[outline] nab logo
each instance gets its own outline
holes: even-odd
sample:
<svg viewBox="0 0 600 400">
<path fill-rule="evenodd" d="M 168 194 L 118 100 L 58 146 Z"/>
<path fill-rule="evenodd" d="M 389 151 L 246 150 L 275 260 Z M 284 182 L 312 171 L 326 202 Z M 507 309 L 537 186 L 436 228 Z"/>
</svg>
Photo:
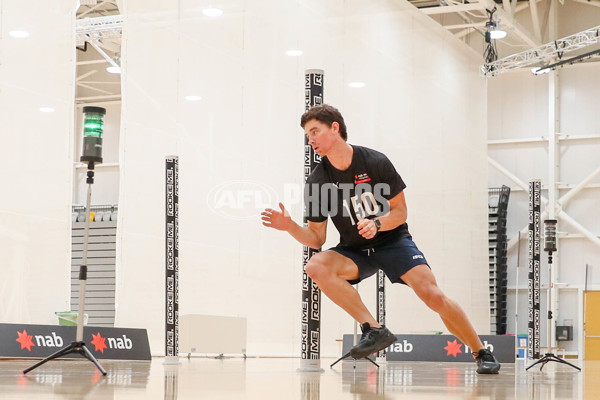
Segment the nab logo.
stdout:
<svg viewBox="0 0 600 400">
<path fill-rule="evenodd" d="M 21 347 L 21 350 L 26 349 L 31 352 L 31 347 L 37 346 L 40 347 L 62 347 L 64 344 L 62 337 L 53 332 L 49 335 L 44 336 L 42 335 L 29 335 L 25 329 L 21 332 L 17 331 L 18 337 L 16 341 L 20 343 Z"/>
<path fill-rule="evenodd" d="M 407 353 L 412 352 L 414 347 L 413 344 L 404 339 L 402 342 L 403 343 L 399 342 L 393 344 L 388 347 L 387 351 L 390 352 L 402 352 Z"/>
<path fill-rule="evenodd" d="M 123 338 L 119 337 L 115 338 L 111 337 L 103 338 L 99 332 L 96 334 L 92 334 L 93 339 L 91 342 L 94 346 L 94 350 L 103 353 L 105 349 L 124 349 L 129 350 L 133 347 L 131 338 L 130 340 L 124 333 Z"/>
<path fill-rule="evenodd" d="M 460 348 L 464 345 L 462 344 L 457 342 L 456 338 L 453 342 L 447 341 L 447 346 L 443 348 L 447 351 L 447 356 L 451 355 L 456 358 L 459 353 L 463 353 L 462 349 Z"/>
<path fill-rule="evenodd" d="M 453 341 L 447 341 L 447 346 L 443 348 L 447 352 L 446 356 L 452 356 L 456 358 L 458 354 L 464 353 L 467 354 L 473 351 L 466 345 L 459 343 L 456 339 Z M 493 344 L 491 344 L 484 340 L 484 347 L 489 350 L 493 352 L 494 348 Z M 464 345 L 464 351 L 460 348 Z"/>
<path fill-rule="evenodd" d="M 27 330 L 23 330 L 23 332 L 21 332 L 17 331 L 18 336 L 19 337 L 15 340 L 20 343 L 21 347 L 21 351 L 23 349 L 28 349 L 26 350 L 31 351 L 31 346 L 35 346 L 32 341 L 32 336 L 27 334 Z"/>
<path fill-rule="evenodd" d="M 494 345 L 490 343 L 489 344 L 487 340 L 484 340 L 483 344 L 485 348 L 492 352 L 494 351 Z M 469 347 L 465 345 L 465 353 L 469 353 L 472 351 Z"/>
</svg>

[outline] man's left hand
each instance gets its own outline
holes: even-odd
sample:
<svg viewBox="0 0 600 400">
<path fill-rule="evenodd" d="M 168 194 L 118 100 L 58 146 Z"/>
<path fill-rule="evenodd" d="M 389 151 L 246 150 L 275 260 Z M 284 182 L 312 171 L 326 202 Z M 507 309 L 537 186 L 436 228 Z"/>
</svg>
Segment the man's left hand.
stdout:
<svg viewBox="0 0 600 400">
<path fill-rule="evenodd" d="M 370 219 L 363 219 L 358 222 L 357 227 L 359 231 L 359 234 L 366 239 L 370 239 L 376 236 L 376 235 L 378 231 L 377 227 L 374 221 Z"/>
</svg>

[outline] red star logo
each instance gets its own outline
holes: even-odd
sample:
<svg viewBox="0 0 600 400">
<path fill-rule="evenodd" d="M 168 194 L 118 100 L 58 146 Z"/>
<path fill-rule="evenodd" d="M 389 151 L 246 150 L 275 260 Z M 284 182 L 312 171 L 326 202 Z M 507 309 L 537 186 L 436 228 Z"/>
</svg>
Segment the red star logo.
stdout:
<svg viewBox="0 0 600 400">
<path fill-rule="evenodd" d="M 32 341 L 32 336 L 27 334 L 26 330 L 23 330 L 23 332 L 17 332 L 19 337 L 15 340 L 21 344 L 21 349 L 23 349 L 27 348 L 28 351 L 31 351 L 31 346 L 35 346 Z"/>
<path fill-rule="evenodd" d="M 464 353 L 461 349 L 462 344 L 458 343 L 456 339 L 453 342 L 447 341 L 447 346 L 443 348 L 447 351 L 447 356 L 452 355 L 456 358 L 458 353 Z"/>
<path fill-rule="evenodd" d="M 95 351 L 99 351 L 103 353 L 105 351 L 103 350 L 107 348 L 106 342 L 106 338 L 101 337 L 101 335 L 98 331 L 97 335 L 92 334 L 93 339 L 91 342 L 95 347 Z"/>
</svg>

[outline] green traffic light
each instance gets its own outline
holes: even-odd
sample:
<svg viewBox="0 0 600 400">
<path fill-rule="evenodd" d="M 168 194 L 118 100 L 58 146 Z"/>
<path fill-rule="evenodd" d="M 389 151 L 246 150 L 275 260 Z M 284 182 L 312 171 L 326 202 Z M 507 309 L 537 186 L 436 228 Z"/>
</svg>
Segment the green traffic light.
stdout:
<svg viewBox="0 0 600 400">
<path fill-rule="evenodd" d="M 102 136 L 104 128 L 104 117 L 106 110 L 101 107 L 87 106 L 83 108 L 84 117 L 83 128 L 83 156 L 79 159 L 83 162 L 94 163 L 102 163 Z"/>
<path fill-rule="evenodd" d="M 84 137 L 87 136 L 101 137 L 103 133 L 104 125 L 104 121 L 105 109 L 100 107 L 84 107 L 84 126 Z"/>
</svg>

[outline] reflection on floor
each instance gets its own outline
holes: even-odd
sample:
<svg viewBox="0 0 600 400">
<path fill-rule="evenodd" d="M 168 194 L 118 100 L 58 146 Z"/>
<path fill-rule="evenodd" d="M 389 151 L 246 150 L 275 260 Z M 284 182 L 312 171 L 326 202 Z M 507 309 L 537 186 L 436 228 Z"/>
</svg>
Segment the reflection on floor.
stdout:
<svg viewBox="0 0 600 400">
<path fill-rule="evenodd" d="M 163 358 L 156 358 L 151 362 L 101 361 L 108 374 L 104 378 L 89 361 L 54 360 L 23 376 L 21 371 L 34 363 L 30 360 L 0 360 L 0 399 L 7 399 L 272 399 L 330 400 L 347 399 L 392 399 L 401 398 L 430 399 L 600 399 L 600 361 L 574 362 L 584 370 L 579 372 L 567 366 L 549 362 L 541 372 L 537 366 L 525 372 L 523 362 L 504 364 L 499 375 L 476 375 L 474 364 L 469 363 L 393 362 L 384 364 L 379 370 L 368 362 L 358 362 L 355 369 L 352 361 L 344 361 L 331 369 L 327 367 L 333 360 L 323 359 L 324 371 L 320 373 L 297 372 L 300 360 L 264 358 L 234 359 L 183 358 L 179 366 L 163 365 Z"/>
</svg>

